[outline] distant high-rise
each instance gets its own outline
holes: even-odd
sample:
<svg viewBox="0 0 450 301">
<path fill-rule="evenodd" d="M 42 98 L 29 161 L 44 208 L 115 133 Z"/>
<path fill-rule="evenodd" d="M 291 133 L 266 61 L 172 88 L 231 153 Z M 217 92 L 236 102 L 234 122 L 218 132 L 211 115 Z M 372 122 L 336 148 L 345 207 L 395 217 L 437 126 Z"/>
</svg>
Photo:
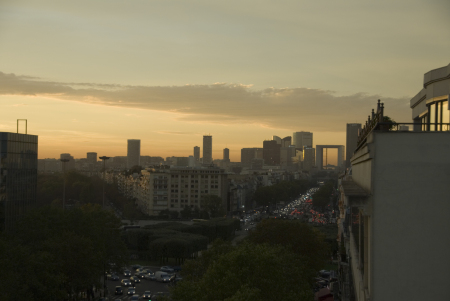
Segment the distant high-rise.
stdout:
<svg viewBox="0 0 450 301">
<path fill-rule="evenodd" d="M 127 152 L 127 168 L 130 168 L 137 165 L 139 166 L 140 164 L 140 142 L 142 142 L 138 139 L 128 139 Z"/>
<path fill-rule="evenodd" d="M 276 143 L 281 144 L 282 139 L 278 136 L 274 135 L 272 136 L 272 140 L 278 142 Z"/>
<path fill-rule="evenodd" d="M 204 135 L 203 138 L 203 164 L 211 164 L 212 162 L 212 136 L 210 135 Z"/>
<path fill-rule="evenodd" d="M 308 147 L 304 147 L 303 150 L 303 170 L 306 171 L 310 172 L 313 168 L 315 165 L 315 148 Z"/>
<path fill-rule="evenodd" d="M 312 147 L 313 145 L 313 133 L 309 132 L 305 132 L 301 131 L 302 132 L 294 132 L 292 137 L 293 137 L 292 145 L 296 145 L 294 146 L 299 149 L 305 147 L 303 146 Z"/>
<path fill-rule="evenodd" d="M 261 148 L 242 148 L 241 151 L 241 164 L 243 168 L 251 168 L 253 159 L 263 159 L 262 152 L 263 154 L 263 149 Z"/>
<path fill-rule="evenodd" d="M 287 136 L 281 139 L 281 147 L 288 147 L 292 145 L 292 138 L 291 136 Z"/>
<path fill-rule="evenodd" d="M 266 140 L 264 141 L 263 142 L 263 154 L 264 164 L 267 165 L 279 165 L 280 163 L 280 154 L 281 144 L 278 144 L 276 140 Z"/>
<path fill-rule="evenodd" d="M 65 171 L 74 170 L 75 168 L 75 161 L 73 156 L 72 156 L 68 153 L 62 153 L 64 154 L 60 154 L 60 159 L 69 160 L 61 163 L 61 171 Z"/>
<path fill-rule="evenodd" d="M 226 148 L 224 149 L 223 150 L 223 161 L 224 163 L 228 163 L 230 162 L 229 155 L 229 150 L 230 149 Z"/>
<path fill-rule="evenodd" d="M 352 156 L 357 146 L 357 141 L 359 133 L 361 129 L 361 124 L 359 123 L 349 123 L 347 124 L 346 135 L 346 167 L 350 167 L 350 159 Z"/>
<path fill-rule="evenodd" d="M 13 230 L 16 222 L 27 210 L 36 206 L 37 175 L 38 163 L 37 155 L 38 153 L 38 136 L 25 134 L 0 132 L 0 210 L 1 214 L 0 219 L 0 232 L 5 231 L 7 232 Z"/>
<path fill-rule="evenodd" d="M 97 163 L 97 153 L 95 152 L 88 152 L 87 155 L 87 159 L 88 163 L 95 164 Z"/>
<path fill-rule="evenodd" d="M 199 146 L 195 146 L 194 149 L 194 159 L 195 165 L 198 165 L 200 160 L 200 148 Z"/>
</svg>

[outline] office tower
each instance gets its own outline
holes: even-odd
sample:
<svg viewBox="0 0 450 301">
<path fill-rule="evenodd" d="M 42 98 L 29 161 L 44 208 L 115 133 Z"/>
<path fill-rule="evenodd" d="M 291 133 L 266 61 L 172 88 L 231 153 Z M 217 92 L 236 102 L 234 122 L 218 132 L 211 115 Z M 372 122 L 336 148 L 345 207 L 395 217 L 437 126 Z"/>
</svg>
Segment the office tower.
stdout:
<svg viewBox="0 0 450 301">
<path fill-rule="evenodd" d="M 96 169 L 97 161 L 97 153 L 95 152 L 88 152 L 87 155 L 87 160 L 88 168 L 90 171 L 94 171 Z"/>
<path fill-rule="evenodd" d="M 279 136 L 273 135 L 272 138 L 272 140 L 278 142 L 276 143 L 281 144 L 281 140 L 282 140 Z"/>
<path fill-rule="evenodd" d="M 196 146 L 194 148 L 194 160 L 196 165 L 198 165 L 200 161 L 200 147 Z"/>
<path fill-rule="evenodd" d="M 293 159 L 296 155 L 296 151 L 295 146 L 289 145 L 291 146 L 284 147 L 283 145 L 280 149 L 280 164 L 283 169 L 287 169 L 288 167 L 292 166 L 293 160 Z"/>
<path fill-rule="evenodd" d="M 303 148 L 303 146 L 312 147 L 313 145 L 313 133 L 309 132 L 305 132 L 301 131 L 302 132 L 294 132 L 292 137 L 293 137 L 292 145 L 296 145 L 294 146 L 299 149 Z"/>
<path fill-rule="evenodd" d="M 211 164 L 212 162 L 212 136 L 210 135 L 204 135 L 203 138 L 203 164 Z"/>
<path fill-rule="evenodd" d="M 34 135 L 0 132 L 0 210 L 1 214 L 0 219 L 0 232 L 13 230 L 15 223 L 27 210 L 36 206 L 37 171 L 38 165 L 37 157 L 38 149 L 38 136 Z"/>
<path fill-rule="evenodd" d="M 251 168 L 253 159 L 263 159 L 263 149 L 261 148 L 242 148 L 241 151 L 241 166 L 244 168 Z"/>
<path fill-rule="evenodd" d="M 358 136 L 361 129 L 361 124 L 359 123 L 349 123 L 347 124 L 346 135 L 346 167 L 350 167 L 350 158 L 352 157 L 353 153 L 356 149 Z"/>
<path fill-rule="evenodd" d="M 60 154 L 60 160 L 69 160 L 65 162 L 61 162 L 61 171 L 66 171 L 75 170 L 75 161 L 73 156 L 72 156 L 68 153 L 62 153 L 64 154 Z"/>
<path fill-rule="evenodd" d="M 313 168 L 315 165 L 315 148 L 308 147 L 304 147 L 303 150 L 303 166 L 302 170 L 310 172 Z"/>
<path fill-rule="evenodd" d="M 136 139 L 129 139 L 128 141 L 127 154 L 127 168 L 130 168 L 137 165 L 140 166 L 140 140 Z"/>
<path fill-rule="evenodd" d="M 228 163 L 230 162 L 229 155 L 229 150 L 230 149 L 226 148 L 223 151 L 223 161 L 224 163 Z"/>
<path fill-rule="evenodd" d="M 290 136 L 288 136 L 281 139 L 281 147 L 288 147 L 292 145 L 292 137 Z"/>
<path fill-rule="evenodd" d="M 263 154 L 264 164 L 267 165 L 273 166 L 274 165 L 279 165 L 280 163 L 280 154 L 281 144 L 278 144 L 276 140 L 266 140 L 264 141 L 263 142 Z"/>
</svg>

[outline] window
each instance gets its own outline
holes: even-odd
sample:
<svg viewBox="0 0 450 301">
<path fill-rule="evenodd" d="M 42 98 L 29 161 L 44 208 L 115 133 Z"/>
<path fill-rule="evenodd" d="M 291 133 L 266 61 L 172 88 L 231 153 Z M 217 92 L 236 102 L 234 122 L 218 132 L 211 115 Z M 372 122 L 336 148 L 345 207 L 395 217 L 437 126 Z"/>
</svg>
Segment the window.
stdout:
<svg viewBox="0 0 450 301">
<path fill-rule="evenodd" d="M 430 131 L 449 131 L 450 129 L 448 123 L 450 122 L 448 102 L 448 99 L 442 99 L 437 101 L 429 103 L 428 106 L 428 113 L 421 117 L 422 129 L 424 130 L 426 124 L 427 128 L 426 129 Z"/>
</svg>

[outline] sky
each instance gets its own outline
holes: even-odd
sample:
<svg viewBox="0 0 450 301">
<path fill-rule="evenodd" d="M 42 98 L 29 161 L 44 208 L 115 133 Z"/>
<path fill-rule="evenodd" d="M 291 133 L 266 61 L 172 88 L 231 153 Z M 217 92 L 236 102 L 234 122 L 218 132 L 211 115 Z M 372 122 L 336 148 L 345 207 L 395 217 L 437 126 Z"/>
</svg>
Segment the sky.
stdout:
<svg viewBox="0 0 450 301">
<path fill-rule="evenodd" d="M 240 149 L 246 147 L 262 147 L 262 142 L 275 135 L 284 137 L 298 131 L 314 132 L 314 144 L 345 145 L 346 123 L 364 123 L 379 98 L 385 105 L 385 113 L 397 121 L 412 122 L 409 101 L 423 87 L 423 73 L 450 64 L 450 0 L 379 0 L 375 1 L 345 0 L 332 1 L 326 0 L 243 0 L 213 1 L 209 0 L 137 1 L 98 0 L 94 1 L 0 0 L 0 131 L 16 132 L 17 119 L 28 119 L 28 133 L 39 136 L 39 158 L 59 158 L 60 153 L 70 153 L 76 158 L 85 158 L 88 151 L 108 156 L 126 156 L 126 139 L 141 139 L 141 155 L 169 157 L 193 155 L 193 146 L 202 146 L 202 135 L 213 135 L 213 159 L 221 159 L 223 147 L 229 148 L 231 161 L 240 161 Z"/>
</svg>

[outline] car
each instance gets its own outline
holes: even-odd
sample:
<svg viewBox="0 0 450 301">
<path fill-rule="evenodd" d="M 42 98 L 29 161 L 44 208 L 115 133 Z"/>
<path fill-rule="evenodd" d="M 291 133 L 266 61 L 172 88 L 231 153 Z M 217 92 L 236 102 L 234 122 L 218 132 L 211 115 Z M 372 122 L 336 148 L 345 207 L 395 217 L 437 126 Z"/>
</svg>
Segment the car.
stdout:
<svg viewBox="0 0 450 301">
<path fill-rule="evenodd" d="M 140 278 L 136 276 L 133 276 L 129 278 L 132 283 L 137 284 L 135 283 L 139 283 L 141 282 Z"/>
<path fill-rule="evenodd" d="M 140 272 L 134 275 L 142 279 L 145 277 L 146 273 L 142 272 Z"/>
<path fill-rule="evenodd" d="M 115 289 L 115 295 L 123 295 L 123 290 L 121 286 L 116 286 Z"/>
<path fill-rule="evenodd" d="M 127 269 L 123 271 L 123 275 L 127 277 L 131 276 L 131 272 Z"/>
<path fill-rule="evenodd" d="M 136 292 L 135 288 L 128 288 L 127 291 L 127 295 L 132 295 L 136 294 Z"/>
<path fill-rule="evenodd" d="M 142 294 L 141 299 L 143 299 L 146 300 L 144 299 L 150 300 L 152 296 L 151 291 L 145 291 L 143 295 Z"/>
<path fill-rule="evenodd" d="M 183 269 L 179 266 L 171 266 L 171 267 L 174 271 L 175 272 L 179 272 Z"/>
<path fill-rule="evenodd" d="M 136 270 L 140 268 L 144 268 L 140 265 L 138 264 L 133 265 L 132 266 L 131 265 L 132 269 Z"/>
<path fill-rule="evenodd" d="M 118 281 L 119 280 L 119 276 L 115 274 L 111 274 L 109 278 L 109 280 L 114 281 Z"/>
<path fill-rule="evenodd" d="M 139 299 L 139 295 L 136 294 L 134 295 L 128 300 L 133 301 L 138 301 Z"/>
<path fill-rule="evenodd" d="M 153 273 L 151 274 L 146 274 L 144 278 L 145 279 L 153 281 L 157 280 L 156 279 L 155 274 Z"/>
<path fill-rule="evenodd" d="M 168 273 L 173 273 L 174 271 L 174 269 L 172 267 L 168 266 L 162 266 L 160 269 L 160 271 Z"/>
<path fill-rule="evenodd" d="M 128 279 L 122 279 L 121 281 L 121 285 L 124 286 L 130 286 L 132 285 L 130 280 Z"/>
</svg>

